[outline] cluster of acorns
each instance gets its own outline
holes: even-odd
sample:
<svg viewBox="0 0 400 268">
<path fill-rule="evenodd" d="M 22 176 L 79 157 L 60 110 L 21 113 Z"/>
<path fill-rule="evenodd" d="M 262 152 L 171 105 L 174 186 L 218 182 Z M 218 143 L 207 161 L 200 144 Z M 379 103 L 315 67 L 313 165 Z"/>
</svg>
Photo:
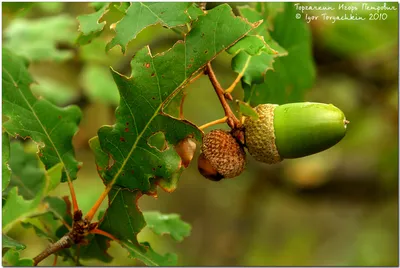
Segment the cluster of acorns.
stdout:
<svg viewBox="0 0 400 268">
<path fill-rule="evenodd" d="M 255 109 L 258 115 L 257 119 L 246 117 L 242 128 L 230 131 L 214 130 L 206 134 L 203 139 L 202 152 L 198 160 L 198 169 L 203 176 L 211 180 L 218 181 L 224 178 L 232 178 L 241 174 L 246 164 L 246 157 L 245 148 L 258 161 L 270 164 L 278 163 L 286 158 L 297 158 L 320 152 L 331 147 L 340 141 L 345 135 L 348 122 L 341 110 L 330 104 L 305 102 L 280 105 L 268 104 L 258 105 Z"/>
</svg>

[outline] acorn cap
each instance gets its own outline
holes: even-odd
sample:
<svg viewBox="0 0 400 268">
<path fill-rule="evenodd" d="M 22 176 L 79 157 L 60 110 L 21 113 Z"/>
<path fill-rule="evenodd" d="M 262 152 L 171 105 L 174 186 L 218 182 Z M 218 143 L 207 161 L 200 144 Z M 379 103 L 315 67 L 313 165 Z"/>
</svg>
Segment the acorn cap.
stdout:
<svg viewBox="0 0 400 268">
<path fill-rule="evenodd" d="M 221 130 L 213 130 L 204 136 L 202 147 L 203 156 L 199 157 L 199 170 L 205 177 L 216 180 L 223 178 L 232 178 L 241 174 L 245 167 L 246 161 L 246 156 L 242 147 L 234 137 L 229 132 Z M 216 174 L 212 174 L 212 169 L 216 170 Z M 203 170 L 209 170 L 205 173 Z"/>
<path fill-rule="evenodd" d="M 277 163 L 283 160 L 280 155 L 275 144 L 274 121 L 274 109 L 279 105 L 271 104 L 264 104 L 256 106 L 255 110 L 259 116 L 257 120 L 254 120 L 247 116 L 244 123 L 245 131 L 245 143 L 247 147 L 250 154 L 258 161 L 271 164 Z"/>
<path fill-rule="evenodd" d="M 308 102 L 294 103 L 280 105 L 266 104 L 258 105 L 255 109 L 259 116 L 258 120 L 254 120 L 249 117 L 245 117 L 245 139 L 249 152 L 256 160 L 271 164 L 276 163 L 286 158 L 296 158 L 305 156 L 320 152 L 333 146 L 343 138 L 346 132 L 347 121 L 342 111 L 331 104 L 316 103 Z"/>
</svg>

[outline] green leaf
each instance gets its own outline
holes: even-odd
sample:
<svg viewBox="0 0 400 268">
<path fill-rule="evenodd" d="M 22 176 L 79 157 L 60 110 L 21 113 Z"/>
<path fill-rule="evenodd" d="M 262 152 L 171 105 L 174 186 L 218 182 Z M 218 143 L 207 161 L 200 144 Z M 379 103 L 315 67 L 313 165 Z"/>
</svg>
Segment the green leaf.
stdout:
<svg viewBox="0 0 400 268">
<path fill-rule="evenodd" d="M 79 29 L 78 29 L 81 33 L 77 41 L 78 44 L 83 45 L 91 42 L 91 40 L 100 35 L 103 30 L 106 23 L 105 21 L 99 23 L 100 20 L 109 10 L 110 3 L 101 3 L 102 5 L 101 7 L 97 7 L 95 13 L 87 14 L 76 17 L 79 22 Z"/>
<path fill-rule="evenodd" d="M 108 254 L 107 251 L 110 246 L 110 239 L 102 235 L 91 235 L 86 238 L 89 240 L 89 244 L 86 246 L 81 246 L 80 253 L 80 258 L 83 259 L 97 259 L 103 262 L 108 262 L 112 261 L 113 257 Z M 103 218 L 106 211 L 102 210 L 98 212 L 98 218 L 100 222 Z"/>
<path fill-rule="evenodd" d="M 3 132 L 2 135 L 2 191 L 4 191 L 7 187 L 10 181 L 11 174 L 9 166 L 10 147 L 10 143 L 9 136 L 6 132 Z"/>
<path fill-rule="evenodd" d="M 138 191 L 131 191 L 120 188 L 113 188 L 109 194 L 109 206 L 101 221 L 99 229 L 103 230 L 112 234 L 117 238 L 121 240 L 120 244 L 127 249 L 132 258 L 136 258 L 142 261 L 147 265 L 155 266 L 156 265 L 163 265 L 164 259 L 157 255 L 149 248 L 142 246 L 137 240 L 137 235 L 145 225 L 145 222 L 142 214 L 137 208 L 136 203 L 142 194 Z"/>
<path fill-rule="evenodd" d="M 273 69 L 274 58 L 287 55 L 286 50 L 279 46 L 271 37 L 267 30 L 268 24 L 265 20 L 256 29 L 252 30 L 250 34 L 231 47 L 227 52 L 236 55 L 232 60 L 232 70 L 242 75 L 242 82 L 248 85 L 263 83 L 265 78 L 266 72 Z M 261 15 L 253 9 L 247 6 L 237 8 L 240 14 L 251 22 L 259 22 L 264 19 Z"/>
<path fill-rule="evenodd" d="M 105 173 L 108 168 L 109 170 L 110 165 L 109 161 L 110 161 L 109 155 L 102 150 L 100 145 L 100 141 L 97 135 L 89 140 L 89 145 L 95 157 L 96 166 L 98 173 L 100 177 L 103 181 L 104 182 Z"/>
<path fill-rule="evenodd" d="M 62 221 L 66 222 L 67 224 L 72 225 L 72 214 L 68 211 L 69 207 L 67 205 L 65 197 L 64 200 L 57 197 L 51 197 L 47 196 L 42 202 L 42 206 L 43 204 L 46 208 L 47 212 L 41 214 L 35 215 L 29 218 L 24 220 L 21 224 L 24 228 L 33 228 L 38 237 L 44 238 L 50 242 L 53 243 L 59 239 L 69 231 L 66 228 L 62 223 Z M 61 250 L 56 254 L 63 256 L 64 260 L 69 260 L 74 265 L 76 265 L 76 260 L 74 250 L 76 250 L 75 246 L 70 248 Z"/>
<path fill-rule="evenodd" d="M 124 241 L 129 241 L 134 244 L 139 248 L 141 248 L 137 240 L 137 235 L 145 225 L 145 222 L 142 214 L 136 206 L 136 201 L 142 194 L 138 191 L 130 191 L 119 187 L 115 187 L 108 193 L 109 201 L 109 206 L 101 221 L 98 229 L 111 233 L 117 238 Z"/>
<path fill-rule="evenodd" d="M 117 187 L 114 187 L 109 194 L 109 206 L 101 221 L 99 228 L 100 229 L 109 233 L 113 234 L 116 238 L 120 239 L 119 244 L 129 251 L 130 257 L 139 259 L 140 260 L 147 265 L 154 266 L 167 266 L 176 265 L 176 256 L 169 254 L 162 256 L 154 252 L 148 243 L 139 243 L 137 240 L 137 235 L 146 224 L 142 213 L 141 213 L 136 205 L 137 200 L 142 194 L 138 191 L 131 191 Z M 103 241 L 95 241 L 96 243 L 95 247 L 101 247 L 107 249 L 108 246 L 102 238 Z M 178 237 L 180 235 L 175 233 Z M 100 237 L 95 236 L 99 239 Z"/>
<path fill-rule="evenodd" d="M 145 211 L 143 215 L 147 225 L 153 232 L 159 235 L 170 234 L 173 239 L 177 241 L 182 241 L 186 237 L 190 235 L 191 227 L 189 224 L 181 220 L 179 214 L 162 214 L 156 211 Z"/>
<path fill-rule="evenodd" d="M 104 102 L 102 103 L 117 105 L 119 102 L 119 96 L 117 87 L 114 82 L 108 68 L 100 65 L 87 64 L 81 74 L 82 85 L 85 93 L 89 98 L 92 102 Z"/>
<path fill-rule="evenodd" d="M 266 52 L 268 54 L 274 55 L 278 54 L 278 52 L 269 47 L 265 42 L 263 36 L 255 35 L 248 35 L 240 40 L 226 51 L 230 54 L 231 54 L 235 55 L 240 52 L 242 51 L 251 56 L 258 55 L 259 55 L 263 52 Z"/>
<path fill-rule="evenodd" d="M 136 250 L 138 249 L 130 243 L 125 242 L 121 244 L 129 253 L 131 258 L 135 258 L 138 259 L 148 266 L 176 266 L 177 264 L 177 255 L 168 253 L 164 255 L 161 255 L 155 252 L 147 242 L 141 243 L 141 246 L 146 249 L 145 250 L 144 252 Z"/>
<path fill-rule="evenodd" d="M 26 248 L 27 247 L 23 244 L 19 242 L 4 234 L 2 234 L 2 248 L 9 248 L 17 250 L 22 250 Z"/>
<path fill-rule="evenodd" d="M 46 205 L 47 211 L 51 212 L 55 220 L 56 219 L 62 221 L 70 225 L 72 224 L 72 214 L 70 210 L 71 209 L 70 204 L 68 199 L 62 199 L 58 197 L 56 197 L 48 196 L 44 198 L 43 203 Z"/>
<path fill-rule="evenodd" d="M 31 90 L 36 96 L 40 96 L 51 102 L 56 105 L 60 105 L 62 106 L 72 102 L 77 99 L 78 95 L 74 88 L 67 85 L 66 84 L 48 77 L 35 77 L 37 83 L 31 85 Z"/>
<path fill-rule="evenodd" d="M 129 79 L 113 71 L 113 76 L 120 92 L 120 105 L 116 111 L 116 125 L 102 127 L 98 132 L 98 139 L 94 138 L 90 141 L 90 145 L 95 154 L 97 169 L 105 184 L 112 188 L 108 195 L 109 201 L 109 206 L 101 222 L 99 228 L 115 236 L 122 241 L 133 257 L 138 258 L 147 264 L 152 265 L 167 263 L 173 257 L 169 255 L 163 257 L 156 254 L 150 249 L 139 244 L 136 237 L 145 225 L 143 216 L 136 206 L 137 200 L 143 193 L 155 195 L 156 184 L 168 191 L 174 190 L 180 175 L 184 168 L 181 164 L 181 160 L 174 147 L 179 141 L 190 136 L 200 141 L 202 133 L 197 127 L 184 120 L 179 120 L 168 115 L 163 112 L 163 107 L 186 85 L 190 78 L 221 52 L 230 47 L 254 27 L 242 19 L 234 16 L 231 9 L 228 5 L 224 4 L 213 9 L 193 23 L 191 31 L 185 36 L 185 40 L 177 42 L 171 49 L 164 53 L 153 56 L 148 46 L 137 52 L 131 63 L 132 75 Z M 166 149 L 154 145 L 154 140 L 149 139 L 156 133 L 162 132 L 166 143 Z"/>
<path fill-rule="evenodd" d="M 191 22 L 186 10 L 190 7 L 190 3 L 179 2 L 173 3 L 164 3 L 160 2 L 156 3 L 144 2 L 133 2 L 127 10 L 125 15 L 116 25 L 115 31 L 116 33 L 115 37 L 107 45 L 106 50 L 109 50 L 115 46 L 120 45 L 123 53 L 125 53 L 125 48 L 130 41 L 136 38 L 137 34 L 147 27 L 158 23 L 165 27 L 171 28 Z"/>
<path fill-rule="evenodd" d="M 289 53 L 282 47 L 271 37 L 270 33 L 273 29 L 273 25 L 271 25 L 271 16 L 269 16 L 272 11 L 269 8 L 269 15 L 266 17 L 252 8 L 248 6 L 240 6 L 238 8 L 239 14 L 245 18 L 250 22 L 254 23 L 258 21 L 263 20 L 260 26 L 252 30 L 248 35 L 258 35 L 263 37 L 266 44 L 272 49 L 277 52 L 276 56 L 285 56 Z M 282 3 L 262 3 L 266 6 L 273 7 L 277 7 L 277 10 L 283 11 L 283 8 L 278 8 Z"/>
<path fill-rule="evenodd" d="M 9 161 L 9 166 L 12 171 L 12 175 L 10 183 L 9 188 L 10 189 L 16 186 L 20 195 L 27 200 L 31 200 L 35 198 L 44 186 L 46 182 L 45 177 L 45 173 L 44 169 L 39 166 L 39 161 L 38 157 L 35 152 L 25 151 L 22 143 L 18 141 L 11 143 L 10 154 L 11 152 L 11 157 Z"/>
<path fill-rule="evenodd" d="M 283 6 L 279 3 L 264 3 L 263 14 L 263 18 L 273 18 L 270 22 L 268 28 L 273 29 L 270 36 L 288 51 L 288 56 L 275 58 L 274 68 L 274 72 L 270 71 L 266 73 L 264 83 L 258 85 L 242 83 L 245 93 L 244 100 L 254 106 L 263 103 L 273 103 L 278 104 L 302 101 L 306 90 L 312 87 L 315 79 L 315 69 L 312 56 L 311 33 L 307 24 L 302 20 L 297 20 L 295 16 L 297 11 L 292 3 L 285 3 Z"/>
<path fill-rule="evenodd" d="M 3 259 L 3 265 L 8 266 L 33 266 L 33 261 L 34 260 L 25 258 L 26 259 L 20 259 L 20 255 L 19 252 L 14 250 L 15 249 L 10 249 L 4 254 Z"/>
<path fill-rule="evenodd" d="M 40 213 L 39 205 L 45 196 L 59 183 L 61 175 L 62 168 L 62 164 L 57 164 L 47 171 L 45 177 L 45 182 L 42 187 L 32 200 L 25 200 L 22 196 L 18 194 L 18 187 L 14 187 L 9 191 L 6 204 L 3 206 L 2 211 L 3 215 L 2 222 L 2 227 L 4 232 L 7 232 L 16 222 L 21 221 L 38 213 Z"/>
<path fill-rule="evenodd" d="M 92 238 L 88 237 L 89 243 L 87 246 L 81 246 L 79 253 L 80 255 L 80 259 L 86 260 L 89 259 L 97 259 L 103 262 L 104 262 L 108 263 L 112 261 L 113 257 L 110 256 L 107 252 L 108 249 L 110 245 L 110 241 L 107 237 L 100 235 L 94 235 Z"/>
<path fill-rule="evenodd" d="M 192 21 L 197 19 L 199 16 L 204 15 L 203 11 L 198 7 L 197 7 L 196 3 L 192 3 L 185 12 L 187 13 L 189 17 Z"/>
<path fill-rule="evenodd" d="M 31 219 L 27 219 L 23 222 L 21 222 L 22 227 L 26 228 L 27 229 L 32 227 L 38 237 L 44 238 L 50 242 L 54 243 L 55 242 L 57 241 L 57 237 L 54 235 L 46 231 L 47 226 L 45 227 L 43 223 L 41 226 L 38 226 L 39 224 L 35 222 L 34 224 Z M 42 215 L 39 216 L 42 217 Z"/>
<path fill-rule="evenodd" d="M 162 106 L 181 90 L 186 84 L 192 75 L 218 54 L 233 44 L 253 27 L 241 19 L 233 16 L 231 9 L 228 5 L 220 5 L 199 18 L 194 24 L 192 29 L 186 36 L 185 42 L 177 42 L 171 50 L 153 57 L 148 47 L 137 52 L 131 63 L 132 75 L 129 79 L 113 71 L 113 76 L 119 90 L 121 101 L 116 113 L 117 123 L 113 126 L 101 127 L 98 133 L 101 149 L 111 156 L 113 165 L 106 171 L 103 178 L 106 183 L 114 184 L 131 189 L 138 189 L 148 193 L 153 187 L 148 180 L 163 178 L 159 184 L 171 190 L 175 188 L 176 181 L 179 174 L 183 169 L 180 164 L 180 157 L 174 150 L 173 146 L 189 135 L 193 135 L 197 140 L 201 140 L 201 132 L 194 126 L 183 120 L 178 120 L 167 115 L 162 112 Z M 160 151 L 149 146 L 148 140 L 155 132 L 164 132 L 167 145 L 167 149 Z"/>
<path fill-rule="evenodd" d="M 254 83 L 263 83 L 266 71 L 272 69 L 273 60 L 279 53 L 268 46 L 265 42 L 263 36 L 247 36 L 242 39 L 229 49 L 227 51 L 228 53 L 233 54 L 237 54 L 232 60 L 232 69 L 243 76 L 242 81 L 247 84 L 250 85 Z"/>
<path fill-rule="evenodd" d="M 37 143 L 39 148 L 39 156 L 41 160 L 45 165 L 46 169 L 50 168 L 61 162 L 65 168 L 62 179 L 63 181 L 76 179 L 79 164 L 74 157 L 74 151 L 72 145 L 72 138 L 78 129 L 78 125 L 81 117 L 80 109 L 76 106 L 70 106 L 63 108 L 56 107 L 44 99 L 36 99 L 28 87 L 33 81 L 27 69 L 27 67 L 23 59 L 15 55 L 7 49 L 3 49 L 2 87 L 3 89 L 3 115 L 10 119 L 2 125 L 11 136 L 20 136 L 24 138 L 30 137 L 33 141 Z"/>
<path fill-rule="evenodd" d="M 239 100 L 236 100 L 237 104 L 238 104 L 240 113 L 245 116 L 252 118 L 254 120 L 258 120 L 258 114 L 249 104 Z"/>
<path fill-rule="evenodd" d="M 4 33 L 4 46 L 15 51 L 18 55 L 23 56 L 32 61 L 47 60 L 63 61 L 72 57 L 73 53 L 72 50 L 61 50 L 57 48 L 57 44 L 62 43 L 72 45 L 76 37 L 75 19 L 66 15 L 58 15 L 53 17 L 47 17 L 34 20 L 21 19 L 23 18 L 13 20 Z"/>
</svg>

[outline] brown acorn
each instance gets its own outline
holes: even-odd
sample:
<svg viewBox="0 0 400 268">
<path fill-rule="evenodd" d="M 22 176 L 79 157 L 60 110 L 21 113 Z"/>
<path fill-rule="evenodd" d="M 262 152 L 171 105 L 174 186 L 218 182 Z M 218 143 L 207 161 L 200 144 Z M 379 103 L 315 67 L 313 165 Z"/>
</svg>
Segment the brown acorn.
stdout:
<svg viewBox="0 0 400 268">
<path fill-rule="evenodd" d="M 218 181 L 224 178 L 232 178 L 241 174 L 245 167 L 246 161 L 246 155 L 241 145 L 229 132 L 222 130 L 214 130 L 203 136 L 202 153 L 199 157 L 198 162 L 198 168 L 200 173 L 205 177 L 211 180 Z"/>
</svg>

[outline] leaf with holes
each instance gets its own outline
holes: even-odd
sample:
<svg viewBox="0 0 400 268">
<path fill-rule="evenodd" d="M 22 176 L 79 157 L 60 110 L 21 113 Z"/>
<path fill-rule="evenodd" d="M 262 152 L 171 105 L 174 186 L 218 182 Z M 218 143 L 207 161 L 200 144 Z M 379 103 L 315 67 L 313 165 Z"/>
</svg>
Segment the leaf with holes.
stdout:
<svg viewBox="0 0 400 268">
<path fill-rule="evenodd" d="M 113 71 L 113 76 L 120 93 L 120 105 L 116 112 L 117 123 L 112 127 L 106 126 L 99 129 L 98 136 L 102 150 L 112 157 L 110 168 L 106 170 L 103 179 L 108 184 L 114 184 L 131 189 L 138 189 L 146 193 L 152 190 L 150 179 L 155 180 L 168 190 L 172 190 L 176 187 L 174 182 L 176 175 L 182 171 L 179 156 L 172 147 L 190 134 L 199 141 L 202 133 L 193 125 L 183 120 L 178 120 L 163 113 L 163 105 L 167 102 L 183 88 L 192 76 L 218 54 L 231 46 L 257 25 L 251 25 L 240 18 L 234 16 L 228 5 L 220 5 L 199 18 L 194 24 L 192 30 L 187 34 L 184 42 L 179 41 L 167 52 L 153 56 L 148 46 L 137 52 L 131 63 L 132 71 L 132 76 L 128 78 Z M 164 134 L 166 145 L 161 150 L 151 145 L 152 136 L 160 132 Z"/>
<path fill-rule="evenodd" d="M 159 235 L 170 234 L 173 239 L 177 241 L 182 241 L 186 237 L 190 235 L 191 227 L 189 224 L 181 220 L 179 214 L 162 214 L 157 211 L 145 211 L 143 215 L 147 225 L 153 232 Z"/>
<path fill-rule="evenodd" d="M 72 137 L 78 129 L 78 125 L 81 117 L 80 109 L 76 106 L 69 106 L 64 108 L 60 108 L 43 99 L 37 99 L 32 93 L 30 89 L 30 84 L 34 82 L 27 69 L 26 63 L 21 57 L 17 56 L 7 49 L 3 48 L 2 84 L 3 92 L 3 115 L 10 119 L 2 125 L 11 136 L 20 136 L 24 138 L 28 137 L 38 144 L 40 160 L 44 163 L 46 170 L 59 163 L 63 164 L 65 168 L 63 174 L 62 181 L 71 180 L 76 179 L 79 163 L 75 160 L 74 151 L 72 145 Z"/>
<path fill-rule="evenodd" d="M 117 45 L 120 45 L 123 53 L 125 53 L 125 49 L 128 43 L 135 38 L 141 31 L 147 27 L 158 23 L 165 27 L 170 28 L 183 25 L 191 22 L 191 16 L 195 17 L 199 15 L 196 9 L 192 7 L 192 3 L 179 2 L 173 3 L 167 3 L 159 2 L 155 3 L 145 2 L 133 2 L 127 10 L 125 15 L 116 25 L 115 30 L 116 34 L 115 36 L 106 47 L 107 51 Z M 190 16 L 187 10 L 191 7 L 190 11 Z"/>
<path fill-rule="evenodd" d="M 185 40 L 177 42 L 171 49 L 164 53 L 153 56 L 148 46 L 137 52 L 131 63 L 132 75 L 129 79 L 113 71 L 113 76 L 120 93 L 120 105 L 116 111 L 116 125 L 102 127 L 98 132 L 98 138 L 94 138 L 90 141 L 90 145 L 96 156 L 97 169 L 105 184 L 112 189 L 109 193 L 109 206 L 98 228 L 110 233 L 125 243 L 129 243 L 129 250 L 135 257 L 158 256 L 153 253 L 138 243 L 136 236 L 145 225 L 143 216 L 136 206 L 137 200 L 142 193 L 155 194 L 155 186 L 159 185 L 167 191 L 175 190 L 180 173 L 184 170 L 181 161 L 173 146 L 188 136 L 193 136 L 196 140 L 201 140 L 201 132 L 195 126 L 184 120 L 179 120 L 168 115 L 163 112 L 164 105 L 186 85 L 190 78 L 220 53 L 234 44 L 259 24 L 249 24 L 241 18 L 234 16 L 229 5 L 223 4 L 209 11 L 207 15 L 201 16 L 193 24 L 191 31 L 185 36 Z"/>
<path fill-rule="evenodd" d="M 288 56 L 275 58 L 274 67 L 274 71 L 267 71 L 264 83 L 248 85 L 244 82 L 243 86 L 245 94 L 244 100 L 249 102 L 253 106 L 263 103 L 274 103 L 279 104 L 299 101 L 303 100 L 305 91 L 313 86 L 315 78 L 315 69 L 312 57 L 311 34 L 309 27 L 303 20 L 297 20 L 295 16 L 297 11 L 292 3 L 263 3 L 259 5 L 259 12 L 248 8 L 242 9 L 239 11 L 250 20 L 256 16 L 257 20 L 261 16 L 268 21 L 268 28 L 271 29 L 270 33 L 271 37 L 287 50 Z"/>
<path fill-rule="evenodd" d="M 120 240 L 120 245 L 130 253 L 130 257 L 139 259 L 140 260 L 147 265 L 156 266 L 167 266 L 176 265 L 176 257 L 170 254 L 162 256 L 153 251 L 149 245 L 143 245 L 137 241 L 137 235 L 146 224 L 143 215 L 138 209 L 136 203 L 142 194 L 138 191 L 131 191 L 117 187 L 114 187 L 109 194 L 109 207 L 103 217 L 100 224 L 99 229 L 111 233 Z M 95 239 L 99 240 L 95 242 L 95 246 L 107 249 L 106 239 L 96 234 Z"/>
</svg>

